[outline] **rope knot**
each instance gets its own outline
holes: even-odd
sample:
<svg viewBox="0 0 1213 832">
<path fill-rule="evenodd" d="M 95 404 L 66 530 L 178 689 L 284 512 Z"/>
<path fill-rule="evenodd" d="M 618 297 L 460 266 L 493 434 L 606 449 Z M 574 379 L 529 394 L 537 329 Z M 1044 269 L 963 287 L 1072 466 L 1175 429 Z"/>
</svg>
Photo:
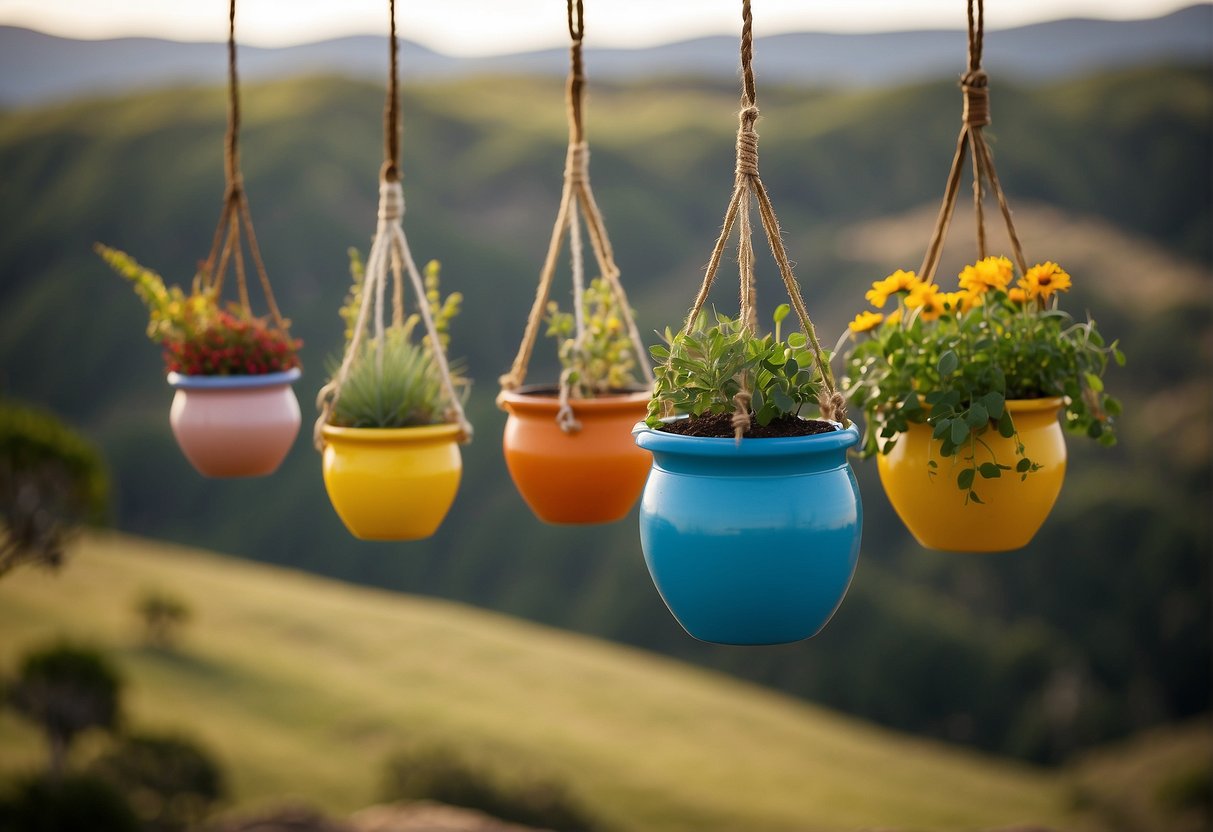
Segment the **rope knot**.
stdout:
<svg viewBox="0 0 1213 832">
<path fill-rule="evenodd" d="M 737 152 L 736 171 L 738 175 L 754 177 L 758 177 L 758 135 L 753 127 L 759 114 L 757 106 L 751 105 L 742 109 L 739 115 L 740 124 L 737 139 Z"/>
<path fill-rule="evenodd" d="M 823 420 L 845 423 L 846 417 L 846 401 L 842 394 L 836 390 L 823 390 L 819 396 L 819 407 Z"/>
<path fill-rule="evenodd" d="M 964 96 L 963 123 L 971 127 L 983 127 L 991 124 L 991 117 L 989 99 L 988 76 L 983 70 L 977 69 L 963 75 L 960 84 Z"/>
<path fill-rule="evenodd" d="M 745 431 L 749 429 L 751 422 L 750 407 L 752 399 L 751 393 L 743 389 L 733 396 L 733 400 L 735 409 L 732 418 L 735 440 L 740 441 Z"/>
<path fill-rule="evenodd" d="M 405 208 L 402 185 L 398 182 L 381 181 L 380 186 L 380 198 L 378 210 L 378 217 L 381 222 L 393 223 L 399 221 L 404 213 Z"/>
<path fill-rule="evenodd" d="M 576 184 L 580 184 L 588 181 L 588 165 L 590 152 L 586 142 L 579 142 L 570 145 L 567 152 L 565 175 L 567 181 Z"/>
</svg>

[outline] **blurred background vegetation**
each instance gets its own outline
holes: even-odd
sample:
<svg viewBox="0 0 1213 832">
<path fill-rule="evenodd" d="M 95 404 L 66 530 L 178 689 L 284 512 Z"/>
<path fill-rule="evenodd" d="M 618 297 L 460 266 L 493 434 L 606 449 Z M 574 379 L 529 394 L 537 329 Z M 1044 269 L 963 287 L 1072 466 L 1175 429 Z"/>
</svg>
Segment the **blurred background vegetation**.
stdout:
<svg viewBox="0 0 1213 832">
<path fill-rule="evenodd" d="M 504 415 L 493 407 L 497 379 L 516 349 L 558 199 L 565 141 L 561 84 L 552 78 L 499 77 L 406 84 L 403 97 L 406 228 L 418 259 L 441 259 L 446 287 L 466 295 L 451 343 L 476 383 L 469 408 L 478 436 L 464 451 L 464 481 L 451 516 L 433 540 L 392 546 L 351 540 L 328 504 L 307 429 L 281 470 L 269 480 L 204 481 L 182 459 L 167 426 L 169 400 L 157 349 L 145 341 L 142 306 L 90 251 L 95 240 L 124 249 L 171 280 L 187 281 L 208 247 L 222 192 L 223 95 L 219 88 L 185 88 L 0 112 L 0 392 L 50 407 L 100 446 L 111 471 L 113 521 L 118 528 L 371 586 L 455 600 L 687 660 L 894 728 L 1036 763 L 1063 764 L 1099 744 L 1207 716 L 1210 708 L 1211 362 L 1213 77 L 1207 65 L 1144 67 L 1024 86 L 994 80 L 991 138 L 1029 261 L 1058 260 L 1075 278 L 1067 308 L 1094 315 L 1130 358 L 1107 382 L 1125 404 L 1120 446 L 1108 451 L 1071 442 L 1069 475 L 1057 509 L 1028 549 L 994 556 L 961 556 L 920 550 L 889 508 L 870 465 L 858 466 L 866 517 L 860 570 L 836 619 L 815 640 L 783 647 L 737 649 L 695 643 L 669 616 L 645 574 L 634 518 L 602 528 L 556 528 L 535 521 L 510 484 L 498 446 Z M 962 102 L 953 82 L 860 91 L 768 84 L 761 90 L 761 166 L 817 326 L 829 343 L 843 331 L 872 279 L 919 264 L 951 154 Z M 304 379 L 295 386 L 308 423 L 311 399 L 340 343 L 349 246 L 369 247 L 375 212 L 382 90 L 329 76 L 254 85 L 245 92 L 244 167 L 253 216 L 280 303 L 303 342 Z M 593 84 L 588 119 L 596 189 L 643 332 L 680 320 L 697 286 L 732 183 L 736 88 L 725 82 L 669 78 L 645 83 Z M 940 280 L 973 257 L 971 229 L 957 221 Z M 768 308 L 783 300 L 772 262 L 759 260 L 759 298 Z M 540 348 L 533 379 L 555 378 L 555 358 Z M 736 306 L 728 280 L 713 298 L 722 310 Z"/>
</svg>

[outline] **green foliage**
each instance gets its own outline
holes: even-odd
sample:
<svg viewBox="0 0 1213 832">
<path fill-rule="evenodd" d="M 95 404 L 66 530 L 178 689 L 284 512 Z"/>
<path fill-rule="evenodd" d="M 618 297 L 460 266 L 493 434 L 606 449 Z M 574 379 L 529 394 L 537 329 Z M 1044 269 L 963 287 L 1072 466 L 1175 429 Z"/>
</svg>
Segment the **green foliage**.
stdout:
<svg viewBox="0 0 1213 832">
<path fill-rule="evenodd" d="M 610 284 L 601 277 L 592 280 L 582 293 L 582 314 L 584 333 L 580 345 L 576 339 L 575 314 L 562 312 L 555 301 L 548 302 L 546 336 L 558 338 L 560 363 L 567 376 L 574 398 L 591 398 L 630 388 L 639 383 L 636 375 L 637 363 L 631 339 L 624 322 L 619 301 Z"/>
<path fill-rule="evenodd" d="M 360 342 L 333 409 L 331 424 L 341 427 L 370 428 L 394 428 L 440 424 L 446 419 L 447 397 L 428 335 L 424 336 L 419 344 L 413 340 L 413 334 L 421 320 L 418 313 L 412 313 L 402 323 L 385 328 L 382 340 L 367 338 Z M 450 321 L 460 312 L 462 297 L 458 292 L 442 298 L 439 283 L 440 263 L 432 261 L 425 267 L 425 289 L 442 349 L 448 346 Z M 346 323 L 346 349 L 355 331 L 362 302 L 365 273 L 358 251 L 350 249 L 352 285 L 339 314 Z M 465 390 L 471 385 L 455 365 L 450 370 L 456 391 Z M 330 363 L 330 374 L 335 376 L 341 363 L 335 360 Z"/>
<path fill-rule="evenodd" d="M 140 817 L 144 832 L 178 832 L 195 826 L 207 817 L 225 793 L 223 774 L 217 762 L 204 750 L 192 741 L 181 737 L 152 735 L 128 735 L 90 764 L 90 773 L 114 786 L 127 796 Z"/>
<path fill-rule="evenodd" d="M 125 798 L 112 786 L 92 776 L 73 774 L 60 778 L 38 777 L 19 780 L 0 794 L 0 832 L 143 832 L 138 818 Z"/>
<path fill-rule="evenodd" d="M 554 780 L 527 775 L 523 768 L 515 767 L 509 778 L 497 776 L 486 767 L 475 764 L 450 747 L 434 746 L 401 751 L 391 757 L 386 765 L 382 794 L 383 800 L 430 800 L 476 810 L 501 820 L 559 832 L 592 832 L 603 827 L 584 808 L 566 786 Z"/>
<path fill-rule="evenodd" d="M 979 479 L 997 478 L 1010 471 L 1024 479 L 1039 467 L 1025 455 L 1007 400 L 1063 397 L 1065 426 L 1072 432 L 1097 439 L 1104 445 L 1114 445 L 1113 419 L 1121 410 L 1119 401 L 1105 393 L 1102 379 L 1111 357 L 1122 366 L 1125 359 L 1116 342 L 1107 345 L 1091 319 L 1079 324 L 1058 307 L 1058 293 L 1070 287 L 1070 277 L 1052 262 L 1035 266 L 1011 288 L 1012 266 L 1006 258 L 989 257 L 961 272 L 961 291 L 945 293 L 910 272 L 899 271 L 876 283 L 866 296 L 879 309 L 893 296 L 898 306 L 889 316 L 863 311 L 850 326 L 852 337 L 868 332 L 845 353 L 849 401 L 863 408 L 866 418 L 862 455 L 888 453 L 911 423 L 931 425 L 942 456 L 960 458 L 957 486 L 967 492 L 967 500 L 981 501 L 975 486 Z M 995 434 L 1015 441 L 1016 460 L 999 460 L 983 437 Z"/>
<path fill-rule="evenodd" d="M 23 561 L 55 567 L 61 563 L 65 544 L 75 530 L 85 523 L 98 523 L 105 519 L 109 486 L 104 464 L 97 448 L 50 413 L 0 399 L 0 577 Z"/>
<path fill-rule="evenodd" d="M 803 333 L 793 331 L 784 342 L 780 337 L 780 327 L 789 310 L 788 304 L 782 304 L 774 312 L 775 333 L 760 336 L 746 328 L 740 320 L 716 312 L 716 323 L 708 329 L 705 324 L 706 315 L 701 315 L 689 332 L 672 335 L 668 328 L 664 337 L 668 346 L 656 345 L 650 349 L 657 365 L 655 393 L 649 403 L 647 423 L 651 427 L 660 426 L 664 409 L 672 408 L 674 413 L 695 416 L 733 412 L 734 398 L 744 386 L 751 390 L 751 411 L 759 425 L 766 425 L 779 416 L 798 415 L 803 404 L 816 402 L 820 385 L 820 374 Z"/>
<path fill-rule="evenodd" d="M 217 291 L 203 287 L 200 276 L 195 277 L 191 293 L 187 295 L 177 286 L 167 287 L 159 274 L 142 266 L 126 253 L 98 244 L 94 249 L 112 268 L 129 281 L 149 312 L 148 337 L 163 346 L 166 366 L 169 371 L 192 375 L 251 375 L 285 371 L 299 366 L 297 351 L 303 343 L 291 338 L 287 332 L 271 326 L 266 318 L 253 316 L 236 304 L 220 308 Z"/>
<path fill-rule="evenodd" d="M 43 730 L 49 742 L 52 774 L 61 773 L 68 748 L 77 735 L 91 728 L 114 729 L 119 722 L 122 679 L 101 653 L 89 648 L 61 643 L 30 652 L 22 659 L 18 673 L 8 692 L 9 702 L 18 712 Z"/>
<path fill-rule="evenodd" d="M 137 600 L 135 609 L 143 624 L 145 637 L 149 644 L 161 648 L 169 648 L 175 643 L 180 629 L 190 619 L 190 608 L 180 597 L 159 589 L 149 589 L 144 591 Z"/>
</svg>

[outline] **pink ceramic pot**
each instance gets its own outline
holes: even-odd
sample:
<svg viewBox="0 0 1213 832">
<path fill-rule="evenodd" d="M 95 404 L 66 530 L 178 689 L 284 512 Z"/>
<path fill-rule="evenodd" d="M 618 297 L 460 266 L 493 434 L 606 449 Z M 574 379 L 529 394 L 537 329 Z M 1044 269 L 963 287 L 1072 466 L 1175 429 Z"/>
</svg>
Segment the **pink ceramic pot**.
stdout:
<svg viewBox="0 0 1213 832">
<path fill-rule="evenodd" d="M 302 375 L 298 367 L 284 372 L 244 376 L 192 376 L 170 373 L 167 382 L 177 390 L 169 413 L 172 430 L 185 456 L 200 473 L 209 477 L 227 478 L 263 476 L 273 473 L 282 462 L 297 436 L 301 422 L 300 408 L 290 384 Z"/>
</svg>

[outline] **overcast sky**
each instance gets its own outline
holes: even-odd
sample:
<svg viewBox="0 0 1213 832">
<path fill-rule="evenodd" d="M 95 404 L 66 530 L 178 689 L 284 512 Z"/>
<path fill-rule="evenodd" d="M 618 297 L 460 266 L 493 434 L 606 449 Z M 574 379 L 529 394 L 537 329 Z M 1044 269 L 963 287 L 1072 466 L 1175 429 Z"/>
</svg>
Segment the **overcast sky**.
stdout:
<svg viewBox="0 0 1213 832">
<path fill-rule="evenodd" d="M 565 44 L 565 2 L 553 0 L 397 0 L 397 19 L 401 35 L 451 55 L 466 56 L 512 52 Z M 22 26 L 65 36 L 93 39 L 128 35 L 145 35 L 192 41 L 225 40 L 228 2 L 222 0 L 0 0 L 0 25 Z M 965 0 L 757 0 L 754 5 L 756 35 L 793 31 L 845 32 L 964 27 Z M 587 46 L 643 46 L 710 34 L 735 34 L 739 28 L 740 4 L 737 0 L 586 0 Z M 353 34 L 377 34 L 386 29 L 387 3 L 382 0 L 239 0 L 237 30 L 240 42 L 266 46 L 293 44 Z M 987 29 L 1005 28 L 1038 21 L 1077 16 L 1122 19 L 1155 17 L 1192 3 L 1178 0 L 994 0 L 986 4 Z"/>
</svg>

